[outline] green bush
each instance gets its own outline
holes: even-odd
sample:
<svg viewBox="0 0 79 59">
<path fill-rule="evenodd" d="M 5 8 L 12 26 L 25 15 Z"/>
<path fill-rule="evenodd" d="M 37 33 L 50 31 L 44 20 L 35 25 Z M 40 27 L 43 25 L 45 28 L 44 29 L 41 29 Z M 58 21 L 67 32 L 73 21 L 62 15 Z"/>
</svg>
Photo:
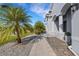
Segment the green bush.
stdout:
<svg viewBox="0 0 79 59">
<path fill-rule="evenodd" d="M 43 22 L 39 21 L 37 21 L 34 26 L 34 30 L 35 34 L 39 34 L 38 35 L 45 32 L 45 24 L 44 26 Z"/>
<path fill-rule="evenodd" d="M 70 36 L 71 36 L 71 33 L 69 32 L 65 32 L 65 35 Z"/>
</svg>

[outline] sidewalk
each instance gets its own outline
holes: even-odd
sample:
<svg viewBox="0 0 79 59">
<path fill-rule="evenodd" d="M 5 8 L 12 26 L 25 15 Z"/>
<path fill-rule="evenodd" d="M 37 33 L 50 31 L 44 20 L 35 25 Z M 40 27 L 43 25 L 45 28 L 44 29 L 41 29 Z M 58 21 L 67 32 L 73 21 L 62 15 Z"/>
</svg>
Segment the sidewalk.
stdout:
<svg viewBox="0 0 79 59">
<path fill-rule="evenodd" d="M 64 41 L 61 40 L 55 37 L 51 37 L 47 39 L 47 40 L 49 44 L 56 54 L 58 56 L 74 56 L 74 55 L 68 48 Z"/>
<path fill-rule="evenodd" d="M 44 38 L 35 43 L 34 44 L 29 55 L 32 56 L 74 56 L 74 55 L 68 48 L 64 41 L 61 41 L 60 39 L 53 37 L 51 37 L 47 39 L 45 38 Z"/>
<path fill-rule="evenodd" d="M 46 39 L 42 38 L 44 39 L 39 39 L 39 41 L 34 44 L 29 55 L 32 56 L 55 56 L 56 55 L 48 43 Z"/>
<path fill-rule="evenodd" d="M 67 47 L 65 43 L 59 39 L 53 37 L 47 38 L 49 39 L 38 37 L 40 36 L 29 36 L 31 37 L 27 37 L 23 39 L 21 44 L 16 44 L 16 42 L 11 42 L 0 47 L 0 56 L 74 56 L 74 55 L 71 51 L 67 49 Z"/>
</svg>

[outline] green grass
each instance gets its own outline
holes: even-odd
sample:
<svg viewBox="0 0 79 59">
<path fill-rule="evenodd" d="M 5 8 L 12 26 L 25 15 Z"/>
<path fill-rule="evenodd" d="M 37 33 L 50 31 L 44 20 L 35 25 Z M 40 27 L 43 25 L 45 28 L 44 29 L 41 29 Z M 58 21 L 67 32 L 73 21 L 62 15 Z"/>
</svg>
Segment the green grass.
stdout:
<svg viewBox="0 0 79 59">
<path fill-rule="evenodd" d="M 24 34 L 20 37 L 24 37 L 35 33 L 31 33 L 29 32 Z"/>
<path fill-rule="evenodd" d="M 7 29 L 3 31 L 2 29 L 0 32 L 0 46 L 5 44 L 9 42 L 13 42 L 16 41 L 17 36 L 12 33 L 12 29 L 14 28 L 10 28 L 10 30 L 8 27 Z M 34 33 L 30 32 L 24 32 L 24 30 L 21 30 L 20 37 L 21 35 L 21 38 L 25 37 Z"/>
<path fill-rule="evenodd" d="M 9 38 L 8 39 L 1 42 L 0 40 L 0 46 L 6 44 L 6 43 L 16 41 L 16 36 L 11 36 L 13 35 L 9 36 Z"/>
<path fill-rule="evenodd" d="M 18 38 L 14 35 L 10 35 L 8 39 L 7 40 L 5 39 L 2 43 L 0 40 L 0 46 L 6 44 L 10 42 L 12 42 L 16 41 L 16 38 Z M 28 32 L 30 33 L 26 33 L 20 36 L 22 37 L 20 38 L 33 34 L 33 33 Z"/>
</svg>

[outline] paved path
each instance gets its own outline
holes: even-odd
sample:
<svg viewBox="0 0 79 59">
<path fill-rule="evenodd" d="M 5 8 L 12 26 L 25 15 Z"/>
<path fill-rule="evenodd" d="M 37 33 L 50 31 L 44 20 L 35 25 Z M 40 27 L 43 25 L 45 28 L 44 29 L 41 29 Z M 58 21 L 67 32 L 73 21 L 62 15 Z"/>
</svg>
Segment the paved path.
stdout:
<svg viewBox="0 0 79 59">
<path fill-rule="evenodd" d="M 4 45 L 0 47 L 0 56 L 28 56 L 33 46 L 32 38 L 33 39 L 35 38 L 32 36 L 30 37 L 28 37 L 23 39 L 21 44 L 16 44 L 16 42 L 12 42 Z"/>
<path fill-rule="evenodd" d="M 62 41 L 59 39 L 55 37 L 51 37 L 47 39 L 48 42 L 53 50 L 56 54 L 58 56 L 74 56 L 74 55 L 68 48 L 64 41 Z"/>
<path fill-rule="evenodd" d="M 30 52 L 33 45 L 32 43 L 29 43 L 26 45 L 19 44 L 15 46 L 9 46 L 13 43 L 7 43 L 9 44 L 4 45 L 6 46 L 0 47 L 0 56 L 28 56 Z"/>
<path fill-rule="evenodd" d="M 40 40 L 39 38 L 39 42 L 36 42 L 33 46 L 31 51 L 29 55 L 34 56 L 55 56 L 56 55 L 46 40 L 46 39 L 45 40 L 44 38 Z"/>
<path fill-rule="evenodd" d="M 23 39 L 21 44 L 16 44 L 16 42 L 11 43 L 13 42 L 4 45 L 0 47 L 0 56 L 29 56 L 27 55 L 32 56 L 57 56 L 55 55 L 60 56 L 72 56 L 73 55 L 67 48 L 67 47 L 64 42 L 56 38 L 52 37 L 47 39 L 39 37 L 40 36 L 30 36 L 32 37 L 28 37 Z"/>
</svg>

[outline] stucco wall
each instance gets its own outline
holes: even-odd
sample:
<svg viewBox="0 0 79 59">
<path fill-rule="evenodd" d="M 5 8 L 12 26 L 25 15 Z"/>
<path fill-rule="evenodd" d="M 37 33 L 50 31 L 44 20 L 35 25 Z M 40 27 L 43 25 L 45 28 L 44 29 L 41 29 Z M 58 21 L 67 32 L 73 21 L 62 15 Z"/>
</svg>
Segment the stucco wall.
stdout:
<svg viewBox="0 0 79 59">
<path fill-rule="evenodd" d="M 53 36 L 54 28 L 55 25 L 54 24 L 53 18 L 48 18 L 47 25 L 47 35 L 49 36 Z M 53 16 L 53 15 L 52 14 L 52 16 Z"/>
<path fill-rule="evenodd" d="M 59 16 L 61 14 L 61 10 L 65 4 L 66 3 L 53 3 L 52 9 L 52 13 L 51 16 L 52 14 L 52 19 L 48 19 L 47 23 L 47 27 L 48 29 L 47 33 L 53 36 L 55 36 L 59 38 L 62 38 L 64 34 L 63 33 L 62 29 L 61 28 L 62 23 L 61 25 L 60 23 L 59 29 L 60 31 L 58 31 L 58 29 L 53 19 L 54 15 Z M 61 17 L 59 18 L 59 22 L 62 22 Z M 61 30 L 60 30 L 60 29 L 61 29 Z"/>
<path fill-rule="evenodd" d="M 72 48 L 75 52 L 79 54 L 79 10 L 77 11 L 76 11 L 72 18 Z"/>
<path fill-rule="evenodd" d="M 58 15 L 61 15 L 61 11 L 63 7 L 65 4 L 66 3 L 54 3 L 53 6 L 52 10 L 54 15 L 58 16 L 59 24 L 59 31 L 55 23 L 54 28 L 54 33 L 57 38 L 63 39 L 64 35 L 62 28 L 62 22 L 63 24 L 62 20 L 64 20 Z"/>
<path fill-rule="evenodd" d="M 52 8 L 53 6 L 52 10 L 52 14 L 58 16 L 59 16 L 61 13 L 61 9 L 63 8 L 64 4 L 65 3 L 53 3 L 53 4 Z M 57 35 L 59 31 L 58 30 L 56 24 L 54 24 L 54 29 L 55 35 L 57 32 Z M 61 21 L 61 19 L 59 19 L 59 17 L 58 17 L 59 21 Z"/>
</svg>

